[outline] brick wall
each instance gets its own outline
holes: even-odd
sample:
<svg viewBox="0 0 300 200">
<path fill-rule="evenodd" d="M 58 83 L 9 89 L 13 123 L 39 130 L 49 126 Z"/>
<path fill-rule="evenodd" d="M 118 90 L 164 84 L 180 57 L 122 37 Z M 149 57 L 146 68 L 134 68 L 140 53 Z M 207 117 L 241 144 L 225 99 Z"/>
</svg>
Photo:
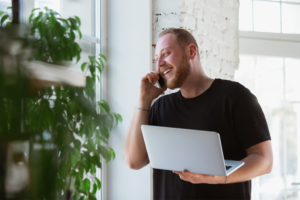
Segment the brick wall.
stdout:
<svg viewBox="0 0 300 200">
<path fill-rule="evenodd" d="M 219 78 L 233 80 L 235 71 L 238 67 L 238 56 L 239 52 L 238 47 L 238 20 L 239 0 L 153 0 L 153 13 L 152 36 L 153 44 L 155 44 L 158 38 L 158 34 L 163 30 L 171 27 L 184 28 L 190 31 L 194 36 L 199 46 L 200 59 L 202 67 L 207 75 L 212 78 Z M 153 60 L 153 70 L 155 70 L 155 60 Z M 153 48 L 153 56 L 154 54 L 154 46 Z"/>
</svg>

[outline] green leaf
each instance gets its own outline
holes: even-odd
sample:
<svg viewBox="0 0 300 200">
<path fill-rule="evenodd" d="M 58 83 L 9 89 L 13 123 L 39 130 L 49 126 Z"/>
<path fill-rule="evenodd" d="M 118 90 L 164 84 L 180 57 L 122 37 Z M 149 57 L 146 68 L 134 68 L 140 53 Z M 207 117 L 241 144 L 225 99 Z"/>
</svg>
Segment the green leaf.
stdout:
<svg viewBox="0 0 300 200">
<path fill-rule="evenodd" d="M 102 54 L 100 54 L 100 57 L 104 59 L 105 61 L 106 63 L 107 61 L 106 56 L 105 56 Z"/>
<path fill-rule="evenodd" d="M 123 123 L 122 122 L 122 120 L 123 120 L 120 114 L 116 114 L 116 115 L 118 118 L 119 122 Z"/>
<path fill-rule="evenodd" d="M 2 26 L 4 22 L 9 16 L 10 15 L 5 14 L 7 15 L 4 15 L 1 19 L 0 25 Z"/>
<path fill-rule="evenodd" d="M 78 140 L 74 140 L 74 145 L 76 148 L 80 148 L 81 144 L 82 143 Z"/>
<path fill-rule="evenodd" d="M 32 24 L 32 18 L 34 17 L 34 13 L 32 13 L 29 18 L 29 23 Z"/>
<path fill-rule="evenodd" d="M 2 11 L 0 11 L 0 16 L 3 14 L 5 13 Z"/>
<path fill-rule="evenodd" d="M 101 168 L 102 166 L 101 167 L 100 156 L 97 154 L 96 154 L 92 157 L 91 158 L 94 164 L 96 164 L 97 167 Z"/>
<path fill-rule="evenodd" d="M 90 185 L 90 180 L 86 178 L 86 179 L 83 180 L 82 185 L 82 189 L 88 192 L 90 191 L 90 187 L 91 183 Z"/>
<path fill-rule="evenodd" d="M 100 109 L 104 109 L 107 113 L 111 113 L 110 112 L 109 104 L 104 100 L 103 100 L 99 102 L 98 103 L 99 107 L 100 105 Z"/>
<path fill-rule="evenodd" d="M 110 153 L 113 160 L 115 159 L 115 153 L 113 149 L 111 148 L 109 148 L 109 153 Z"/>
<path fill-rule="evenodd" d="M 96 177 L 95 176 L 96 183 L 97 181 L 98 190 L 102 189 L 101 188 L 101 184 L 100 180 Z"/>
<path fill-rule="evenodd" d="M 69 35 L 72 41 L 73 40 L 74 42 L 75 39 L 75 35 L 73 31 L 72 30 L 69 34 Z"/>
<path fill-rule="evenodd" d="M 77 32 L 78 32 L 80 40 L 82 38 L 82 34 L 79 28 L 77 28 Z"/>
<path fill-rule="evenodd" d="M 95 165 L 91 164 L 91 168 L 90 172 L 91 174 L 95 174 L 96 173 L 96 169 Z"/>
<path fill-rule="evenodd" d="M 78 170 L 80 171 L 78 171 L 80 179 L 84 178 L 83 177 L 84 171 L 84 166 L 80 165 L 79 165 Z"/>
<path fill-rule="evenodd" d="M 8 7 L 6 8 L 8 9 L 12 9 L 12 6 Z"/>
<path fill-rule="evenodd" d="M 37 10 L 40 10 L 40 8 L 35 8 L 30 12 L 32 13 Z"/>
<path fill-rule="evenodd" d="M 77 29 L 77 25 L 76 27 L 77 21 L 73 18 L 69 17 L 68 20 L 69 20 L 71 24 L 71 28 L 75 30 Z"/>
<path fill-rule="evenodd" d="M 103 59 L 98 58 L 98 60 L 99 60 L 101 64 L 100 63 L 101 71 L 100 71 L 101 73 L 104 68 L 104 64 L 102 60 Z"/>
<path fill-rule="evenodd" d="M 78 23 L 80 27 L 81 23 L 80 18 L 78 16 L 74 16 L 74 17 Z"/>
<path fill-rule="evenodd" d="M 51 13 L 50 21 L 50 25 L 53 27 L 55 25 L 56 19 L 53 13 Z"/>
<path fill-rule="evenodd" d="M 88 56 L 88 57 L 90 61 L 92 66 L 94 64 L 96 60 L 95 61 L 95 56 Z"/>
<path fill-rule="evenodd" d="M 116 126 L 118 125 L 118 122 L 122 123 L 122 119 L 121 115 L 120 115 L 116 113 L 112 113 L 115 120 Z"/>
<path fill-rule="evenodd" d="M 92 194 L 95 195 L 97 191 L 97 184 L 94 183 L 93 185 L 93 189 Z"/>
<path fill-rule="evenodd" d="M 105 160 L 109 159 L 110 155 L 105 147 L 101 146 L 98 146 L 98 152 L 102 155 Z"/>
<path fill-rule="evenodd" d="M 86 200 L 97 200 L 97 199 L 94 195 L 90 194 Z"/>
</svg>

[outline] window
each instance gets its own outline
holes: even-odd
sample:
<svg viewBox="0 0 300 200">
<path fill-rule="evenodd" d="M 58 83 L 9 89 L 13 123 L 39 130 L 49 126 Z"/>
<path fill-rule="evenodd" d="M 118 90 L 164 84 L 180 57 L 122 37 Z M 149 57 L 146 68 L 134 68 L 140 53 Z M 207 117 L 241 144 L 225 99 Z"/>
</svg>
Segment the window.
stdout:
<svg viewBox="0 0 300 200">
<path fill-rule="evenodd" d="M 105 35 L 104 29 L 101 29 L 103 18 L 105 14 L 104 3 L 100 0 L 58 0 L 26 0 L 22 6 L 24 14 L 24 21 L 27 22 L 32 9 L 35 8 L 42 8 L 47 7 L 54 10 L 60 14 L 63 18 L 67 18 L 73 16 L 78 16 L 81 21 L 81 25 L 82 39 L 77 41 L 81 48 L 82 49 L 80 61 L 76 65 L 71 66 L 72 70 L 81 70 L 80 68 L 82 63 L 88 61 L 88 56 L 94 55 L 97 56 L 101 53 L 106 54 L 104 46 L 103 49 L 100 42 L 101 35 Z M 96 173 L 98 178 L 101 180 L 103 186 L 101 190 L 96 193 L 96 198 L 100 200 L 101 199 L 106 199 L 104 193 L 102 192 L 105 188 L 107 184 L 106 181 L 106 175 L 105 171 L 107 166 L 103 164 L 102 170 L 98 169 Z M 104 98 L 100 92 L 103 88 L 103 77 L 101 77 L 96 86 L 96 101 L 99 101 Z M 12 0 L 6 0 L 10 2 Z M 106 163 L 103 160 L 102 163 Z"/>
<path fill-rule="evenodd" d="M 61 13 L 61 0 L 35 0 L 35 8 L 41 8 L 48 7 L 50 9 L 54 10 L 59 13 Z"/>
<path fill-rule="evenodd" d="M 252 93 L 256 95 L 266 117 L 271 135 L 272 141 L 274 161 L 272 173 L 253 179 L 253 191 L 252 195 L 255 200 L 271 199 L 275 200 L 284 199 L 288 200 L 300 198 L 300 110 L 300 81 L 298 76 L 300 73 L 300 59 L 285 58 L 279 57 L 269 57 L 240 55 L 240 66 L 235 75 L 235 80 L 241 83 L 250 89 Z"/>
<path fill-rule="evenodd" d="M 11 0 L 0 0 L 0 11 L 6 11 L 8 6 L 9 8 L 11 5 Z"/>
<path fill-rule="evenodd" d="M 287 33 L 300 34 L 300 0 L 240 0 L 239 25 L 240 30 L 249 31 L 267 32 L 282 33 Z"/>
<path fill-rule="evenodd" d="M 9 7 L 11 7 L 11 0 L 0 0 L 0 11 L 1 11 L 9 15 L 10 16 L 12 16 L 12 10 L 10 9 L 6 9 Z M 7 19 L 4 23 L 4 26 L 7 22 Z"/>
</svg>

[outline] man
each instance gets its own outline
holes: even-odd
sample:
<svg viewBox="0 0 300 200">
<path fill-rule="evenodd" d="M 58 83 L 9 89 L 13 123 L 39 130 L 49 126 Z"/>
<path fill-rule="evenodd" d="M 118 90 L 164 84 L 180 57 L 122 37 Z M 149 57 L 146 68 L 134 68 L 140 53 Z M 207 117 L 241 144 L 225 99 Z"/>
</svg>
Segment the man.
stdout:
<svg viewBox="0 0 300 200">
<path fill-rule="evenodd" d="M 219 132 L 225 159 L 236 160 L 242 160 L 246 163 L 228 177 L 214 176 L 191 173 L 187 171 L 180 172 L 154 169 L 153 179 L 154 199 L 168 200 L 179 199 L 189 200 L 208 199 L 251 199 L 251 179 L 271 172 L 273 161 L 269 130 L 263 113 L 254 95 L 247 89 L 238 83 L 219 79 L 211 79 L 205 75 L 200 63 L 197 43 L 192 35 L 187 30 L 174 28 L 163 31 L 160 35 L 156 47 L 157 72 L 150 72 L 141 79 L 139 99 L 132 119 L 126 139 L 124 149 L 126 166 L 132 169 L 139 169 L 150 163 L 141 131 L 142 124 L 211 131 Z M 171 89 L 180 88 L 178 92 L 161 97 L 151 106 L 152 101 L 165 91 L 167 87 Z M 164 78 L 167 85 L 163 88 L 158 88 L 154 86 L 159 78 L 160 73 Z"/>
</svg>

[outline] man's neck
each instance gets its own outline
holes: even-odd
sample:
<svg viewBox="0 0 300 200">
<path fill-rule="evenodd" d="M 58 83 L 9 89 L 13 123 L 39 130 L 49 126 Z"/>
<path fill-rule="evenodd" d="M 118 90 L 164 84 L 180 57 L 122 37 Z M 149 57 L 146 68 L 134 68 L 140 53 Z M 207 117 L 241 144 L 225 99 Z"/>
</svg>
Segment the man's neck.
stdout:
<svg viewBox="0 0 300 200">
<path fill-rule="evenodd" d="M 182 94 L 184 98 L 193 98 L 200 95 L 206 91 L 212 84 L 214 80 L 214 79 L 207 77 L 200 65 L 195 67 L 194 67 L 191 73 L 187 78 L 183 85 L 180 88 Z"/>
</svg>

